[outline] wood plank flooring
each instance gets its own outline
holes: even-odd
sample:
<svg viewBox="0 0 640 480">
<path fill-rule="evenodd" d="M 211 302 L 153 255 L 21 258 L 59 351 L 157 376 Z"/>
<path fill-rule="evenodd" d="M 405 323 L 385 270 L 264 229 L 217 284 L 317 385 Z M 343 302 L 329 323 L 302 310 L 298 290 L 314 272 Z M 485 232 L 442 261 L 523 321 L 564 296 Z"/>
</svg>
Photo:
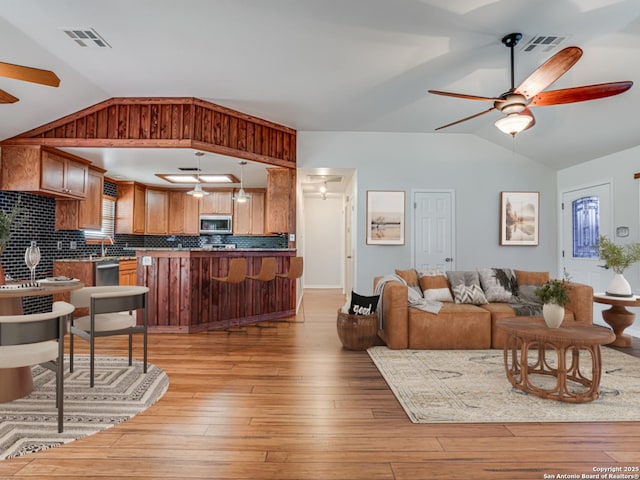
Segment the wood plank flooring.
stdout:
<svg viewBox="0 0 640 480">
<path fill-rule="evenodd" d="M 483 479 L 500 480 L 558 478 L 567 474 L 592 475 L 595 467 L 636 467 L 640 466 L 640 423 L 520 424 L 463 424 L 441 425 L 412 424 L 365 352 L 343 350 L 336 333 L 336 311 L 345 298 L 334 290 L 307 290 L 301 311 L 290 321 L 250 327 L 238 332 L 206 332 L 188 335 L 160 334 L 150 335 L 149 360 L 169 373 L 170 389 L 157 405 L 119 426 L 63 446 L 21 458 L 0 462 L 0 479 L 185 479 L 354 480 Z M 126 339 L 98 339 L 99 353 L 126 355 Z"/>
</svg>

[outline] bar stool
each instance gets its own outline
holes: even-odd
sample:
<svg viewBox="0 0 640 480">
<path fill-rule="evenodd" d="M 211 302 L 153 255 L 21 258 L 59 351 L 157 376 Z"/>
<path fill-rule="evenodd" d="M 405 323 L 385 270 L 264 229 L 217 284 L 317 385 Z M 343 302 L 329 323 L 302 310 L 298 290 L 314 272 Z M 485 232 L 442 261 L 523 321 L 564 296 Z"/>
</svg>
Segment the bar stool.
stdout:
<svg viewBox="0 0 640 480">
<path fill-rule="evenodd" d="M 260 270 L 257 275 L 248 275 L 247 278 L 264 282 L 272 281 L 276 276 L 277 265 L 276 264 L 276 257 L 265 257 L 262 258 Z"/>
<path fill-rule="evenodd" d="M 246 278 L 246 273 L 247 267 L 246 258 L 242 257 L 243 258 L 231 258 L 229 262 L 229 269 L 226 277 L 210 277 L 214 280 L 222 283 L 233 284 L 241 284 Z M 244 301 L 244 290 L 238 299 Z M 226 302 L 227 306 L 229 306 L 229 300 L 227 297 Z M 228 328 L 227 332 L 231 332 Z M 228 315 L 230 318 L 230 313 Z M 228 295 L 228 288 L 227 293 Z"/>
<path fill-rule="evenodd" d="M 276 274 L 277 277 L 283 278 L 291 280 L 294 280 L 301 277 L 303 273 L 303 257 L 292 257 L 290 260 L 290 264 L 289 269 L 287 272 Z"/>
</svg>

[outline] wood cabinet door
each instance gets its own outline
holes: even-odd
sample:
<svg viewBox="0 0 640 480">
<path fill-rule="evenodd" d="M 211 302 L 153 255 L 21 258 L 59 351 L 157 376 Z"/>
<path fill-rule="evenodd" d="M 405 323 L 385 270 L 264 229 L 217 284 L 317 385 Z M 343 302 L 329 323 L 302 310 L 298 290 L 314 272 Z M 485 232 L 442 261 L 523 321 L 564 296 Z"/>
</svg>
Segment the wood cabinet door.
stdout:
<svg viewBox="0 0 640 480">
<path fill-rule="evenodd" d="M 291 204 L 292 188 L 293 178 L 290 169 L 282 168 L 267 168 L 267 175 L 266 206 L 266 216 L 265 221 L 266 231 L 270 233 L 284 233 L 289 231 L 289 226 L 290 220 L 289 216 Z"/>
<path fill-rule="evenodd" d="M 184 198 L 184 219 L 183 234 L 190 235 L 199 235 L 199 213 L 200 203 L 199 199 L 188 196 L 183 193 Z"/>
<path fill-rule="evenodd" d="M 41 188 L 48 191 L 60 193 L 65 193 L 65 169 L 66 159 L 57 155 L 47 152 L 42 152 L 41 165 Z"/>
<path fill-rule="evenodd" d="M 169 207 L 168 234 L 181 234 L 184 232 L 185 222 L 185 203 L 187 195 L 183 192 L 179 191 L 180 192 L 169 192 Z"/>
<path fill-rule="evenodd" d="M 101 229 L 102 225 L 102 209 L 103 187 L 103 173 L 90 169 L 88 173 L 88 183 L 87 194 L 84 200 L 77 201 L 79 205 L 78 214 L 78 229 Z"/>
<path fill-rule="evenodd" d="M 145 206 L 146 200 L 146 188 L 142 185 L 134 184 L 133 193 L 132 212 L 128 213 L 132 216 L 132 223 L 133 229 L 132 233 L 137 234 L 145 234 L 146 216 L 146 210 Z"/>
<path fill-rule="evenodd" d="M 249 198 L 246 202 L 234 202 L 233 223 L 233 235 L 243 235 L 250 234 L 251 230 L 251 219 L 252 195 L 250 192 L 246 192 Z"/>
<path fill-rule="evenodd" d="M 146 193 L 146 234 L 167 234 L 168 232 L 169 213 L 168 192 L 166 191 L 147 188 Z"/>
<path fill-rule="evenodd" d="M 137 285 L 137 260 L 121 260 L 119 263 L 119 285 Z"/>
<path fill-rule="evenodd" d="M 209 194 L 201 199 L 200 210 L 200 214 L 232 214 L 234 209 L 231 191 L 210 191 Z"/>
<path fill-rule="evenodd" d="M 67 194 L 70 195 L 80 197 L 86 197 L 88 186 L 88 165 L 73 160 L 67 159 L 65 164 L 64 179 L 64 187 Z"/>
<path fill-rule="evenodd" d="M 265 191 L 256 191 L 252 192 L 251 221 L 251 234 L 259 235 L 265 233 Z"/>
</svg>

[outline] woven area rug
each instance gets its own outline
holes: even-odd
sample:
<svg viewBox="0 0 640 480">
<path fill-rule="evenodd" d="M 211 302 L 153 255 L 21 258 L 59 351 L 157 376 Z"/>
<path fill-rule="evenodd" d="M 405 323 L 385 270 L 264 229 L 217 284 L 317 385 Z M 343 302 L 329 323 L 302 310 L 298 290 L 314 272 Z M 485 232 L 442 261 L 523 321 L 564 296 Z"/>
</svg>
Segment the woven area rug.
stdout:
<svg viewBox="0 0 640 480">
<path fill-rule="evenodd" d="M 14 401 L 0 404 L 0 459 L 17 457 L 54 447 L 93 434 L 127 420 L 151 406 L 163 396 L 169 385 L 168 377 L 162 369 L 148 363 L 147 374 L 143 374 L 143 362 L 133 360 L 133 366 L 128 367 L 128 358 L 96 356 L 95 369 L 95 387 L 89 388 L 89 355 L 74 355 L 74 373 L 68 372 L 68 357 L 65 361 L 67 368 L 64 387 L 64 433 L 57 433 L 57 410 L 55 404 L 55 373 L 38 366 L 32 368 L 34 389 L 30 395 Z"/>
<path fill-rule="evenodd" d="M 375 346 L 368 349 L 369 354 L 412 422 L 417 423 L 475 423 L 625 421 L 640 421 L 640 359 L 608 348 L 602 348 L 602 376 L 600 384 L 600 397 L 592 402 L 577 404 L 542 399 L 513 388 L 506 377 L 502 350 L 391 350 L 386 347 Z M 539 378 L 539 385 L 554 378 Z"/>
</svg>

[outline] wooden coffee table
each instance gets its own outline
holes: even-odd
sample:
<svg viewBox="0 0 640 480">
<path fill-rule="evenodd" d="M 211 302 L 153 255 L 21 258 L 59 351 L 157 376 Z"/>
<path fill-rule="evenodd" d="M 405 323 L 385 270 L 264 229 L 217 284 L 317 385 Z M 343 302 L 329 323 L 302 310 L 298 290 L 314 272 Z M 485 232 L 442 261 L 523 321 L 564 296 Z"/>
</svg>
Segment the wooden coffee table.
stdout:
<svg viewBox="0 0 640 480">
<path fill-rule="evenodd" d="M 542 318 L 534 317 L 513 317 L 497 321 L 497 327 L 507 334 L 504 349 L 504 360 L 506 375 L 513 387 L 540 397 L 564 402 L 579 403 L 592 401 L 598 398 L 601 373 L 601 355 L 600 346 L 614 341 L 617 336 L 608 328 L 592 325 L 582 325 L 574 323 L 564 324 L 559 328 L 548 328 Z M 547 388 L 532 383 L 531 375 L 539 375 L 555 377 L 556 381 L 554 386 Z M 589 354 L 591 361 L 591 378 L 585 376 L 580 368 L 580 352 Z M 585 387 L 578 392 L 568 389 L 567 380 L 579 384 Z M 554 351 L 555 355 L 548 357 L 549 351 Z M 551 364 L 554 359 L 556 365 Z"/>
</svg>

